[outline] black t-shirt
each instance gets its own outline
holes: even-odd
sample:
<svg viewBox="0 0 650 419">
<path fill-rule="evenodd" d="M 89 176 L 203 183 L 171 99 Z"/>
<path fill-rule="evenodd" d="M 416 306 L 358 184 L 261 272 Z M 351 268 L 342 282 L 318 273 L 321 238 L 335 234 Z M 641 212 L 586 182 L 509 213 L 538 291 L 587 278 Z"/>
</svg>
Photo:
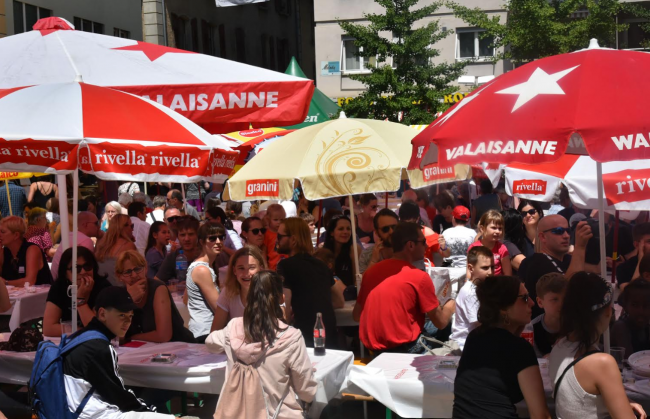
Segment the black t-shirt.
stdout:
<svg viewBox="0 0 650 419">
<path fill-rule="evenodd" d="M 313 347 L 313 330 L 316 320 L 316 314 L 321 311 L 326 332 L 326 346 L 333 349 L 337 349 L 337 339 L 336 320 L 331 299 L 331 288 L 334 284 L 334 280 L 330 270 L 323 262 L 307 254 L 299 254 L 280 261 L 277 267 L 277 272 L 284 277 L 283 287 L 292 291 L 291 306 L 294 316 L 294 326 L 302 332 L 306 345 Z"/>
<path fill-rule="evenodd" d="M 159 269 L 155 277 L 164 283 L 166 283 L 172 279 L 177 279 L 180 281 L 185 281 L 185 276 L 177 277 L 176 264 L 176 259 L 181 249 L 177 249 L 176 251 L 168 253 L 161 264 Z M 188 257 L 187 253 L 184 253 L 187 258 L 187 267 L 195 260 Z"/>
<path fill-rule="evenodd" d="M 541 356 L 547 355 L 551 352 L 553 347 L 557 340 L 559 335 L 558 333 L 552 333 L 547 330 L 544 326 L 543 321 L 543 317 L 538 317 L 533 320 L 533 326 L 534 338 L 535 346 Z"/>
<path fill-rule="evenodd" d="M 15 259 L 8 247 L 3 248 L 4 261 L 1 272 L 1 276 L 7 281 L 22 279 L 26 277 L 26 271 L 27 251 L 30 247 L 38 245 L 23 240 Z M 53 280 L 49 266 L 45 255 L 39 247 L 42 259 L 42 268 L 37 272 L 36 283 L 30 285 L 38 285 L 51 284 Z M 11 285 L 9 282 L 7 285 Z"/>
<path fill-rule="evenodd" d="M 621 264 L 617 265 L 616 270 L 616 279 L 618 284 L 627 283 L 631 281 L 635 271 L 638 264 L 638 256 L 634 256 L 627 260 Z"/>
<path fill-rule="evenodd" d="M 452 228 L 453 226 L 452 222 L 447 222 L 445 218 L 441 214 L 437 214 L 432 221 L 432 230 L 439 234 L 443 231 L 447 229 Z M 442 226 L 442 231 L 441 229 Z"/>
<path fill-rule="evenodd" d="M 67 293 L 68 286 L 72 284 L 65 278 L 60 278 L 54 281 L 48 293 L 47 299 L 46 301 L 51 302 L 61 309 L 61 321 L 70 321 L 72 317 L 71 304 L 71 298 Z M 110 282 L 105 278 L 107 277 L 97 275 L 94 279 L 94 284 L 87 302 L 88 306 L 92 309 L 96 298 L 100 291 L 107 287 L 111 286 Z M 78 317 L 78 321 L 81 326 L 81 321 Z"/>
<path fill-rule="evenodd" d="M 631 229 L 628 225 L 621 222 L 619 226 L 617 251 L 618 255 L 626 255 L 635 250 Z M 600 263 L 600 241 L 596 238 L 591 238 L 587 244 L 585 260 L 586 263 L 596 265 Z M 613 253 L 614 233 L 614 227 L 612 226 L 607 233 L 605 242 L 606 246 L 606 257 L 612 257 Z"/>
<path fill-rule="evenodd" d="M 504 329 L 479 327 L 469 334 L 461 357 L 454 386 L 454 393 L 455 397 L 452 417 L 456 419 L 495 418 L 518 418 L 515 404 L 524 399 L 517 378 L 518 373 L 527 368 L 538 364 L 533 347 L 523 338 L 515 336 Z"/>
<path fill-rule="evenodd" d="M 566 273 L 571 262 L 571 256 L 566 254 L 562 261 L 552 258 L 552 262 L 547 255 L 543 253 L 536 253 L 522 261 L 518 273 L 519 277 L 524 283 L 531 298 L 536 302 L 536 285 L 538 280 L 544 275 L 548 273 L 555 272 Z M 532 317 L 534 318 L 545 312 L 535 304 L 532 308 Z"/>
<path fill-rule="evenodd" d="M 558 212 L 558 215 L 560 215 L 564 217 L 567 221 L 567 222 L 571 222 L 570 221 L 571 216 L 575 214 L 575 209 L 572 207 L 568 207 Z"/>
</svg>

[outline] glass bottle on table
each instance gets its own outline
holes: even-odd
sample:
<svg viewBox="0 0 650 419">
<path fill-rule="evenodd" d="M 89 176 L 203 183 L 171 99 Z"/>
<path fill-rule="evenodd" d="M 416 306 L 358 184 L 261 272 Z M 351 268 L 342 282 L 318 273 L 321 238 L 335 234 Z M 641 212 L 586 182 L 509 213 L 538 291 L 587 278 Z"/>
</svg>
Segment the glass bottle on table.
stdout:
<svg viewBox="0 0 650 419">
<path fill-rule="evenodd" d="M 326 335 L 324 326 L 322 318 L 322 313 L 318 312 L 314 329 L 314 355 L 319 356 L 324 356 L 326 353 L 325 344 L 325 340 Z"/>
</svg>

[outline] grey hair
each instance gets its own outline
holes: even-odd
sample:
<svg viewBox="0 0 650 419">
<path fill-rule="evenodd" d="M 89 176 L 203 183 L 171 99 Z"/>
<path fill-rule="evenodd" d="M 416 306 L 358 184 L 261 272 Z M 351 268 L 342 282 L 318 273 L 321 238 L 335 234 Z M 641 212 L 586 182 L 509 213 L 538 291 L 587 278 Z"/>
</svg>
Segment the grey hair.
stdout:
<svg viewBox="0 0 650 419">
<path fill-rule="evenodd" d="M 119 204 L 123 207 L 127 207 L 134 201 L 132 196 L 128 193 L 123 193 L 119 195 L 118 200 Z"/>
<path fill-rule="evenodd" d="M 118 214 L 122 212 L 122 207 L 118 202 L 114 201 L 110 201 L 110 202 L 106 204 L 105 209 L 110 206 L 111 207 L 116 210 Z"/>
</svg>

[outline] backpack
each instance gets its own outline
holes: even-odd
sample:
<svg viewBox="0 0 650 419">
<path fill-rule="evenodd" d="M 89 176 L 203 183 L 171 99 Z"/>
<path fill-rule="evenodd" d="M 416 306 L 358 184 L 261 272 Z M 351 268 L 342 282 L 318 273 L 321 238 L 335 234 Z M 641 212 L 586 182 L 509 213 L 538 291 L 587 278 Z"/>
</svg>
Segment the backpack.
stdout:
<svg viewBox="0 0 650 419">
<path fill-rule="evenodd" d="M 267 345 L 262 355 L 255 364 L 248 365 L 240 363 L 229 344 L 225 347 L 233 361 L 233 366 L 228 375 L 226 382 L 221 391 L 219 398 L 222 402 L 218 404 L 213 418 L 246 419 L 257 419 L 261 418 L 276 419 L 279 413 L 284 400 L 289 392 L 290 386 L 278 403 L 274 415 L 271 416 L 267 399 L 257 368 L 264 360 L 266 352 L 271 345 Z M 286 330 L 276 336 L 276 342 Z"/>
<path fill-rule="evenodd" d="M 75 412 L 71 412 L 68 406 L 63 368 L 63 356 L 68 352 L 79 345 L 93 339 L 102 339 L 109 343 L 108 338 L 100 331 L 91 330 L 80 334 L 73 339 L 69 339 L 67 335 L 63 335 L 59 346 L 50 341 L 44 341 L 39 344 L 34 362 L 31 376 L 28 387 L 32 409 L 40 419 L 77 419 L 80 415 L 88 401 L 94 392 L 94 388 L 90 389 L 79 405 Z"/>
</svg>

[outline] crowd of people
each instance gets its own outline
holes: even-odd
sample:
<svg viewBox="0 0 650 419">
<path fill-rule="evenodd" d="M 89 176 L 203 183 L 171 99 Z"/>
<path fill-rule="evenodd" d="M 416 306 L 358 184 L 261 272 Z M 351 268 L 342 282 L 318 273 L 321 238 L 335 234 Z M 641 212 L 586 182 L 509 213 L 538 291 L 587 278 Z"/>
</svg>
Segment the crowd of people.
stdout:
<svg viewBox="0 0 650 419">
<path fill-rule="evenodd" d="M 78 334 L 86 330 L 100 330 L 109 340 L 205 343 L 210 351 L 227 353 L 230 371 L 216 411 L 223 417 L 239 417 L 242 406 L 228 405 L 226 396 L 243 397 L 234 382 L 246 376 L 245 367 L 256 366 L 266 400 L 285 417 L 300 417 L 302 406 L 294 401 L 312 402 L 316 386 L 305 347 L 314 346 L 314 324 L 319 313 L 323 320 L 327 349 L 351 349 L 360 340 L 374 358 L 385 351 L 416 354 L 461 355 L 455 385 L 454 418 L 517 417 L 515 404 L 524 400 L 532 417 L 550 417 L 537 358 L 549 358 L 549 375 L 555 386 L 556 411 L 564 418 L 576 418 L 585 412 L 616 417 L 646 416 L 641 407 L 627 400 L 616 361 L 598 350 L 602 333 L 612 324 L 612 345 L 624 347 L 627 355 L 650 348 L 650 224 L 641 216 L 632 224 L 620 223 L 614 244 L 614 221 L 607 213 L 607 265 L 617 273 L 617 289 L 599 277 L 599 256 L 594 258 L 593 212 L 572 207 L 563 188 L 551 208 L 534 201 L 514 200 L 485 179 L 474 196 L 466 182 L 403 192 L 398 210 L 383 208 L 377 196 L 365 193 L 354 200 L 326 199 L 320 208 L 296 191 L 296 201 L 238 203 L 221 202 L 208 183 L 193 185 L 197 197 L 184 199 L 181 190 L 169 184 L 150 185 L 150 197 L 136 181 L 113 186 L 115 197 L 81 199 L 77 215 L 68 204 L 69 219 L 77 218 L 77 259 L 59 243 L 61 234 L 56 184 L 39 179 L 26 191 L 15 183 L 1 189 L 0 313 L 8 308 L 7 286 L 51 284 L 43 318 L 43 334 L 48 338 L 62 335 L 61 323 L 72 321 L 70 287 L 73 269 L 77 271 Z M 107 378 L 106 364 L 117 361 L 105 343 L 80 344 L 78 360 L 66 362 L 66 375 L 89 382 L 100 399 L 85 409 L 97 409 L 101 401 L 112 405 L 117 411 L 158 415 L 154 409 L 122 385 L 116 370 Z M 427 268 L 435 266 L 466 269 L 455 298 L 440 300 Z M 337 327 L 335 310 L 353 300 L 357 328 Z M 180 289 L 190 317 L 187 328 L 174 301 L 172 291 Z M 97 371 L 86 371 L 80 365 L 91 349 L 98 352 Z M 614 297 L 620 290 L 621 319 L 611 320 Z M 520 336 L 524 329 L 533 331 L 529 342 Z"/>
</svg>

